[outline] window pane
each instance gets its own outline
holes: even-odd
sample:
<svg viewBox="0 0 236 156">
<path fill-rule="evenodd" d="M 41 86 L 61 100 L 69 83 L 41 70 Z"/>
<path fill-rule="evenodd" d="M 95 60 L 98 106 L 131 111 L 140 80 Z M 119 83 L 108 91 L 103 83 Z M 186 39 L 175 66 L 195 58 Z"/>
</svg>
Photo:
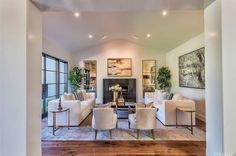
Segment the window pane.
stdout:
<svg viewBox="0 0 236 156">
<path fill-rule="evenodd" d="M 48 85 L 48 97 L 53 96 L 55 96 L 57 92 L 56 91 L 56 84 L 52 84 Z"/>
<path fill-rule="evenodd" d="M 58 63 L 60 64 L 60 72 L 67 73 L 67 63 L 62 62 Z"/>
<path fill-rule="evenodd" d="M 61 73 L 60 74 L 60 83 L 67 83 L 67 74 Z"/>
<path fill-rule="evenodd" d="M 56 83 L 56 72 L 46 71 L 46 81 L 47 85 L 49 83 Z"/>
<path fill-rule="evenodd" d="M 46 56 L 46 70 L 49 70 L 56 71 L 57 67 L 56 69 L 56 60 L 51 58 L 47 58 Z"/>
<path fill-rule="evenodd" d="M 60 84 L 60 94 L 62 94 L 66 92 L 65 88 L 65 84 Z"/>
</svg>

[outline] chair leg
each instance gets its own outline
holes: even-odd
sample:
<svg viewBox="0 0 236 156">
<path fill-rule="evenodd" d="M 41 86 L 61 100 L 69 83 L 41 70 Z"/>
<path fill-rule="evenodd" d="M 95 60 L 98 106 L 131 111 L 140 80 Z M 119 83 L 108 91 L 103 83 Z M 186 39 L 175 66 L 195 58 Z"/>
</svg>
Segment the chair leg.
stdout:
<svg viewBox="0 0 236 156">
<path fill-rule="evenodd" d="M 110 128 L 109 132 L 110 136 L 110 139 L 112 139 L 112 130 Z"/>
<path fill-rule="evenodd" d="M 130 130 L 130 121 L 128 121 L 128 124 Z"/>
<path fill-rule="evenodd" d="M 95 130 L 95 141 L 97 137 L 97 130 Z"/>
<path fill-rule="evenodd" d="M 155 140 L 155 136 L 154 129 L 151 130 L 151 131 L 153 138 L 153 140 Z"/>
<path fill-rule="evenodd" d="M 137 130 L 137 139 L 139 139 L 139 134 L 140 130 L 138 128 Z"/>
</svg>

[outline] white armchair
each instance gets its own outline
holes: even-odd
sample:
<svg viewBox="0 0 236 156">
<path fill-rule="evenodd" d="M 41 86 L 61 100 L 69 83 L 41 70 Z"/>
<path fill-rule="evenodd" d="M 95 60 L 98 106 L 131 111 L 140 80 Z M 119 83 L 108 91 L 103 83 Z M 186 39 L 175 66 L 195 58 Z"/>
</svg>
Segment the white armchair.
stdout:
<svg viewBox="0 0 236 156">
<path fill-rule="evenodd" d="M 111 140 L 112 138 L 111 130 L 115 128 L 116 128 L 117 124 L 117 114 L 115 114 L 113 108 L 94 108 L 93 110 L 92 127 L 93 128 L 95 129 L 95 140 L 97 136 L 97 131 L 100 130 L 109 130 Z"/>
<path fill-rule="evenodd" d="M 139 140 L 139 131 L 142 130 L 151 130 L 153 138 L 154 139 L 155 139 L 154 130 L 156 126 L 156 117 L 155 117 L 157 109 L 155 108 L 136 108 L 136 113 L 134 114 L 129 114 L 128 123 L 129 121 L 129 128 L 133 128 L 137 129 L 137 137 Z"/>
</svg>

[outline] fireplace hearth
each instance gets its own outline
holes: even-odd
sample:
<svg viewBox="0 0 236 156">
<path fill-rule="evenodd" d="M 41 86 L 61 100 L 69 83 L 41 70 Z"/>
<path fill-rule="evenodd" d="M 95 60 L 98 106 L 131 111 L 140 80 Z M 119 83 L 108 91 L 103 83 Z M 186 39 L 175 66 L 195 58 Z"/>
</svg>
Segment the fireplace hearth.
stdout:
<svg viewBox="0 0 236 156">
<path fill-rule="evenodd" d="M 103 103 L 111 102 L 113 99 L 113 95 L 112 91 L 109 91 L 109 87 L 113 86 L 114 85 L 119 84 L 122 88 L 122 93 L 123 97 L 125 100 L 125 102 L 136 102 L 136 79 L 103 79 Z"/>
</svg>

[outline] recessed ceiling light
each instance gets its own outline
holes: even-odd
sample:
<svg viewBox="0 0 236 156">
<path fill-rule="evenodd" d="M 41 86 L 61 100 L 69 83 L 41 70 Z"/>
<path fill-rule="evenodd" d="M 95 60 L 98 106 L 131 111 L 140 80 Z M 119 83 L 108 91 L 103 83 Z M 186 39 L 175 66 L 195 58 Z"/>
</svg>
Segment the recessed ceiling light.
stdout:
<svg viewBox="0 0 236 156">
<path fill-rule="evenodd" d="M 79 12 L 75 12 L 74 15 L 75 17 L 79 17 L 80 15 L 80 13 Z"/>
<path fill-rule="evenodd" d="M 94 37 L 93 36 L 92 34 L 88 34 L 90 35 L 88 36 L 90 39 Z"/>
<path fill-rule="evenodd" d="M 107 38 L 109 36 L 104 35 L 104 37 L 103 35 L 101 39 L 103 40 Z"/>
<path fill-rule="evenodd" d="M 152 35 L 148 33 L 146 36 L 148 38 L 152 37 L 150 36 Z"/>
<path fill-rule="evenodd" d="M 165 16 L 166 16 L 168 12 L 165 10 L 163 12 L 162 10 L 162 15 Z"/>
<path fill-rule="evenodd" d="M 217 33 L 215 32 L 210 32 L 209 35 L 210 37 L 214 37 L 217 36 Z"/>
<path fill-rule="evenodd" d="M 134 39 L 138 39 L 138 37 L 134 35 L 131 37 Z"/>
</svg>

